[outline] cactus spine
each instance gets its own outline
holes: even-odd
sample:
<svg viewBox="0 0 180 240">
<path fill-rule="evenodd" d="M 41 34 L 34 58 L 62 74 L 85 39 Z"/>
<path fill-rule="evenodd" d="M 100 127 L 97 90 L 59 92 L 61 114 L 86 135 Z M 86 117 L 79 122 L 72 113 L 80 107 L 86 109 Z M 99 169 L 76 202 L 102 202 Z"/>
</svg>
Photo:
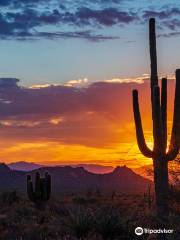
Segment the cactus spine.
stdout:
<svg viewBox="0 0 180 240">
<path fill-rule="evenodd" d="M 156 199 L 156 204 L 158 216 L 168 215 L 168 195 L 169 191 L 168 170 L 168 162 L 174 160 L 178 154 L 179 150 L 180 142 L 180 100 L 180 69 L 176 69 L 176 84 L 174 104 L 174 111 L 172 131 L 171 135 L 170 144 L 168 151 L 167 150 L 167 79 L 165 78 L 162 79 L 161 90 L 160 94 L 160 88 L 158 84 L 157 66 L 156 43 L 155 23 L 155 19 L 151 18 L 149 21 L 149 37 L 150 49 L 151 71 L 151 99 L 152 111 L 153 131 L 154 145 L 153 150 L 149 149 L 149 148 L 146 144 L 143 131 L 138 98 L 138 91 L 133 89 L 133 107 L 137 141 L 140 150 L 144 156 L 148 157 L 153 159 L 154 175 L 154 179 Z"/>
<path fill-rule="evenodd" d="M 40 177 L 40 173 L 38 171 L 35 176 L 35 183 L 33 187 L 33 183 L 32 179 L 30 175 L 27 176 L 27 193 L 30 200 L 40 209 L 44 208 L 46 203 L 50 198 L 51 194 L 51 176 L 47 173 L 45 173 L 45 177 Z"/>
</svg>

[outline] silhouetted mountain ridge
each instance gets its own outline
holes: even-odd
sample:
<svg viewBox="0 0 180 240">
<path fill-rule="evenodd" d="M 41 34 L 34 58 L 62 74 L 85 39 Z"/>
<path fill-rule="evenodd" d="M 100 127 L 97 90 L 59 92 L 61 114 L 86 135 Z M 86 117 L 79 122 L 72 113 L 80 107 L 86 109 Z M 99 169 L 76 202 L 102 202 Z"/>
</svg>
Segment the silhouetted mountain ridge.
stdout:
<svg viewBox="0 0 180 240">
<path fill-rule="evenodd" d="M 48 172 L 52 177 L 52 192 L 55 193 L 67 192 L 86 191 L 89 189 L 96 190 L 97 188 L 106 191 L 110 191 L 115 190 L 121 192 L 141 192 L 146 190 L 148 185 L 152 182 L 144 178 L 134 172 L 130 169 L 125 166 L 115 168 L 113 172 L 104 174 L 99 174 L 91 173 L 86 170 L 82 167 L 76 168 L 69 166 L 62 167 L 58 166 L 56 167 L 43 167 L 38 170 L 41 174 Z M 1 164 L 0 167 L 1 177 L 0 186 L 0 190 L 17 189 L 21 191 L 26 191 L 26 178 L 27 172 L 12 170 L 4 164 Z M 37 170 L 34 170 L 27 173 L 34 176 Z"/>
<path fill-rule="evenodd" d="M 31 162 L 19 161 L 17 162 L 10 163 L 9 162 L 8 167 L 13 170 L 26 171 L 26 172 L 41 168 L 42 167 L 44 166 L 42 165 Z"/>
<path fill-rule="evenodd" d="M 51 163 L 51 165 L 46 164 L 46 165 L 34 163 L 32 162 L 19 161 L 17 162 L 13 162 L 7 165 L 11 168 L 9 169 L 15 170 L 26 171 L 26 172 L 41 168 L 42 167 L 51 166 L 55 166 L 53 167 L 59 166 L 63 167 L 66 165 L 54 164 Z M 115 169 L 111 166 L 107 166 L 96 164 L 73 164 L 75 165 L 70 165 L 75 168 L 78 167 L 82 167 L 88 171 L 90 172 L 97 173 L 109 173 L 113 171 Z"/>
</svg>

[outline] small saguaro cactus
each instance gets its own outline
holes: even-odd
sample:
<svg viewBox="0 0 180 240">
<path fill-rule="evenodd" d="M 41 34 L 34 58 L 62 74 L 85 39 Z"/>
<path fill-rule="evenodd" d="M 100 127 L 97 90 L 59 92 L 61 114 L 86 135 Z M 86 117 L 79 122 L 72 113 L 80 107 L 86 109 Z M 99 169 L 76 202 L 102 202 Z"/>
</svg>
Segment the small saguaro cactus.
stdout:
<svg viewBox="0 0 180 240">
<path fill-rule="evenodd" d="M 151 209 L 151 208 L 153 201 L 153 196 L 151 192 L 151 185 L 148 185 L 147 192 L 144 193 L 144 200 L 146 204 L 147 204 L 149 209 Z"/>
<path fill-rule="evenodd" d="M 180 69 L 176 69 L 176 84 L 174 104 L 174 113 L 172 126 L 172 130 L 169 148 L 167 149 L 167 83 L 167 79 L 165 78 L 162 79 L 161 93 L 160 92 L 160 88 L 158 84 L 157 64 L 156 43 L 155 23 L 155 19 L 151 18 L 149 21 L 149 36 L 150 48 L 151 70 L 151 76 L 150 80 L 151 84 L 151 96 L 152 114 L 153 130 L 154 146 L 152 150 L 146 144 L 143 131 L 138 98 L 138 91 L 133 89 L 133 103 L 134 117 L 136 129 L 137 142 L 140 150 L 144 156 L 148 157 L 153 159 L 154 175 L 154 179 L 156 202 L 157 213 L 159 217 L 167 217 L 168 215 L 169 186 L 168 173 L 168 162 L 174 160 L 179 153 L 180 141 Z"/>
<path fill-rule="evenodd" d="M 28 174 L 27 179 L 27 193 L 30 200 L 40 209 L 44 208 L 46 204 L 46 202 L 50 199 L 51 193 L 51 177 L 46 171 L 45 176 L 46 177 L 41 177 L 39 172 L 37 172 L 35 176 L 35 183 L 33 187 L 33 182 L 30 174 L 29 176 Z"/>
</svg>

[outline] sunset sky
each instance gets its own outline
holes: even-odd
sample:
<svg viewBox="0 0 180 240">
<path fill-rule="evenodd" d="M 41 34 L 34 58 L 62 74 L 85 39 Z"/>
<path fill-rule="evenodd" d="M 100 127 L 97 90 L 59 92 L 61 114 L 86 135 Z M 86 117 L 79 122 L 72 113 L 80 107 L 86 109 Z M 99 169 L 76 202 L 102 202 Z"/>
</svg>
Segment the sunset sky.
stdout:
<svg viewBox="0 0 180 240">
<path fill-rule="evenodd" d="M 133 118 L 131 92 L 135 88 L 139 89 L 141 108 L 145 133 L 148 144 L 152 147 L 151 118 L 149 95 L 149 74 L 148 19 L 156 16 L 157 24 L 158 70 L 160 76 L 168 76 L 169 100 L 168 107 L 169 117 L 168 122 L 170 130 L 173 106 L 174 88 L 174 73 L 176 68 L 180 68 L 180 55 L 178 51 L 180 47 L 180 2 L 171 0 L 167 1 L 93 0 L 89 1 L 83 0 L 74 1 L 70 0 L 0 0 L 0 51 L 1 55 L 0 72 L 0 162 L 26 161 L 56 164 L 95 163 L 114 166 L 125 164 L 131 167 L 136 167 L 146 164 L 150 164 L 151 160 L 143 157 L 137 148 Z"/>
</svg>

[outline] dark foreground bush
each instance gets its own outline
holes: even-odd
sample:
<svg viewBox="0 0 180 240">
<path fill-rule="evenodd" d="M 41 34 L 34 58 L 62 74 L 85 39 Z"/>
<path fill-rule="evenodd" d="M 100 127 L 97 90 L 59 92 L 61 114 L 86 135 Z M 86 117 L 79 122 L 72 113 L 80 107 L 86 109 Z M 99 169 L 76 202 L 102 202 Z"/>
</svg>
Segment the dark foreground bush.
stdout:
<svg viewBox="0 0 180 240">
<path fill-rule="evenodd" d="M 79 208 L 74 208 L 69 211 L 69 213 L 70 217 L 68 221 L 68 225 L 69 229 L 77 239 L 81 239 L 81 240 L 86 238 L 92 231 L 93 227 L 93 216 L 89 209 L 84 209 L 86 208 L 77 207 Z"/>
</svg>

